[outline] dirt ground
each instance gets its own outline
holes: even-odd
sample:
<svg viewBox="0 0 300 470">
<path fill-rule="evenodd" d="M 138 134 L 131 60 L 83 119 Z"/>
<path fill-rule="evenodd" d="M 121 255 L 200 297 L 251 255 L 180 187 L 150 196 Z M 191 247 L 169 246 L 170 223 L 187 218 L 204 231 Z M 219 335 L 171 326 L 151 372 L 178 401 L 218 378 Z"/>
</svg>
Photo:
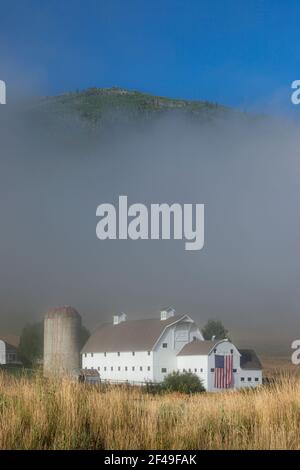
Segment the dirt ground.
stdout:
<svg viewBox="0 0 300 470">
<path fill-rule="evenodd" d="M 260 359 L 262 363 L 263 367 L 263 376 L 269 378 L 278 376 L 280 374 L 285 373 L 295 375 L 300 377 L 300 365 L 294 365 L 291 361 L 291 357 L 285 356 L 268 356 L 260 355 Z"/>
</svg>

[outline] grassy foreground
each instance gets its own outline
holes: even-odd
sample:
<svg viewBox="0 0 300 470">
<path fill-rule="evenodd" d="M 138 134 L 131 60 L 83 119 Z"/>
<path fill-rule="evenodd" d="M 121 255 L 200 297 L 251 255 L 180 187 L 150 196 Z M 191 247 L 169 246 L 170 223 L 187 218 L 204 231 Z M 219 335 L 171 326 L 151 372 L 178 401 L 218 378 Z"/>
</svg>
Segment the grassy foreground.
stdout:
<svg viewBox="0 0 300 470">
<path fill-rule="evenodd" d="M 14 377 L 2 372 L 0 376 L 0 449 L 192 449 L 300 449 L 300 380 L 296 377 L 282 377 L 276 385 L 246 392 L 230 392 L 215 394 L 202 394 L 191 396 L 174 395 L 152 396 L 137 390 L 112 387 L 102 391 L 66 380 L 62 381 L 45 381 L 41 376 L 22 378 Z"/>
</svg>

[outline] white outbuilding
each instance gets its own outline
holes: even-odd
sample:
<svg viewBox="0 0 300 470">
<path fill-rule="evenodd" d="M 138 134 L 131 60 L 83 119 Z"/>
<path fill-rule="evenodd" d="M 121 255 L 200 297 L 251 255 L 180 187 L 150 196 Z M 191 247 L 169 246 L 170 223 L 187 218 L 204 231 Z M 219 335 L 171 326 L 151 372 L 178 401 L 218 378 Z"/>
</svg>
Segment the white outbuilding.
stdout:
<svg viewBox="0 0 300 470">
<path fill-rule="evenodd" d="M 128 321 L 125 314 L 114 316 L 113 322 L 100 325 L 91 336 L 82 350 L 82 368 L 87 369 L 94 369 L 99 372 L 101 380 L 117 383 L 127 382 L 132 383 L 161 382 L 166 375 L 174 371 L 195 373 L 201 380 L 207 391 L 213 391 L 261 385 L 262 381 L 262 367 L 258 358 L 253 350 L 240 350 L 230 341 L 226 339 L 215 341 L 205 341 L 199 327 L 188 314 L 177 315 L 171 307 L 160 312 L 160 318 L 145 319 Z"/>
<path fill-rule="evenodd" d="M 18 342 L 19 342 L 18 338 L 12 337 L 0 337 L 0 365 L 21 365 L 21 361 L 19 360 L 18 349 Z"/>
<path fill-rule="evenodd" d="M 184 346 L 177 356 L 178 369 L 182 372 L 187 371 L 195 373 L 201 378 L 206 390 L 213 391 L 229 388 L 254 387 L 262 383 L 262 366 L 256 354 L 253 350 L 238 349 L 231 341 L 225 339 L 216 341 L 194 341 Z"/>
</svg>

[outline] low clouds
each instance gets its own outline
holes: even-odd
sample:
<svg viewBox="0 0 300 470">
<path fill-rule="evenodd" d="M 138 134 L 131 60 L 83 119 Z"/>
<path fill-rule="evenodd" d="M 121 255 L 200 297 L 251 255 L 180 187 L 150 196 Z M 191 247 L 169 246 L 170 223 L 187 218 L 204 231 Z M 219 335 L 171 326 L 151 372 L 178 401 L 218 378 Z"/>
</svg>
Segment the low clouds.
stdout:
<svg viewBox="0 0 300 470">
<path fill-rule="evenodd" d="M 278 342 L 278 335 L 287 341 L 299 327 L 300 294 L 298 284 L 300 271 L 299 248 L 299 183 L 300 173 L 298 124 L 281 120 L 252 118 L 236 115 L 206 123 L 198 123 L 182 117 L 169 115 L 140 126 L 112 127 L 105 130 L 92 130 L 77 116 L 58 114 L 47 105 L 29 104 L 20 108 L 0 107 L 1 168 L 0 179 L 1 240 L 0 247 L 1 264 L 0 271 L 1 325 L 8 331 L 19 330 L 26 321 L 39 318 L 48 306 L 72 303 L 80 312 L 89 328 L 121 311 L 134 318 L 155 315 L 161 305 L 171 304 L 180 312 L 191 314 L 201 325 L 209 318 L 220 318 L 239 340 L 244 338 L 243 332 L 248 331 L 252 338 L 261 337 Z M 95 214 L 98 205 L 107 202 L 116 203 L 121 194 L 128 194 L 128 203 L 205 203 L 205 245 L 202 251 L 185 252 L 179 242 L 164 240 L 97 240 L 95 232 L 97 220 Z"/>
</svg>

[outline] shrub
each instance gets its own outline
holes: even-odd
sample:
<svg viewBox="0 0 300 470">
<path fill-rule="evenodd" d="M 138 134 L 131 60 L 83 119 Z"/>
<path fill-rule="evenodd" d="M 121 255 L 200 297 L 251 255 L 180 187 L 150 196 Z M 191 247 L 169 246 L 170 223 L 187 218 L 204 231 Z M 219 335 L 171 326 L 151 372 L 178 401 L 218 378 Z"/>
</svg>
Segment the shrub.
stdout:
<svg viewBox="0 0 300 470">
<path fill-rule="evenodd" d="M 190 372 L 184 372 L 174 371 L 166 376 L 162 384 L 162 390 L 169 392 L 177 392 L 189 394 L 196 393 L 204 392 L 205 389 L 201 381 L 198 376 Z"/>
<path fill-rule="evenodd" d="M 149 381 L 150 382 L 146 382 L 146 387 L 145 385 L 144 391 L 149 394 L 155 395 L 160 394 L 163 392 L 163 388 L 161 383 L 156 383 Z"/>
</svg>

